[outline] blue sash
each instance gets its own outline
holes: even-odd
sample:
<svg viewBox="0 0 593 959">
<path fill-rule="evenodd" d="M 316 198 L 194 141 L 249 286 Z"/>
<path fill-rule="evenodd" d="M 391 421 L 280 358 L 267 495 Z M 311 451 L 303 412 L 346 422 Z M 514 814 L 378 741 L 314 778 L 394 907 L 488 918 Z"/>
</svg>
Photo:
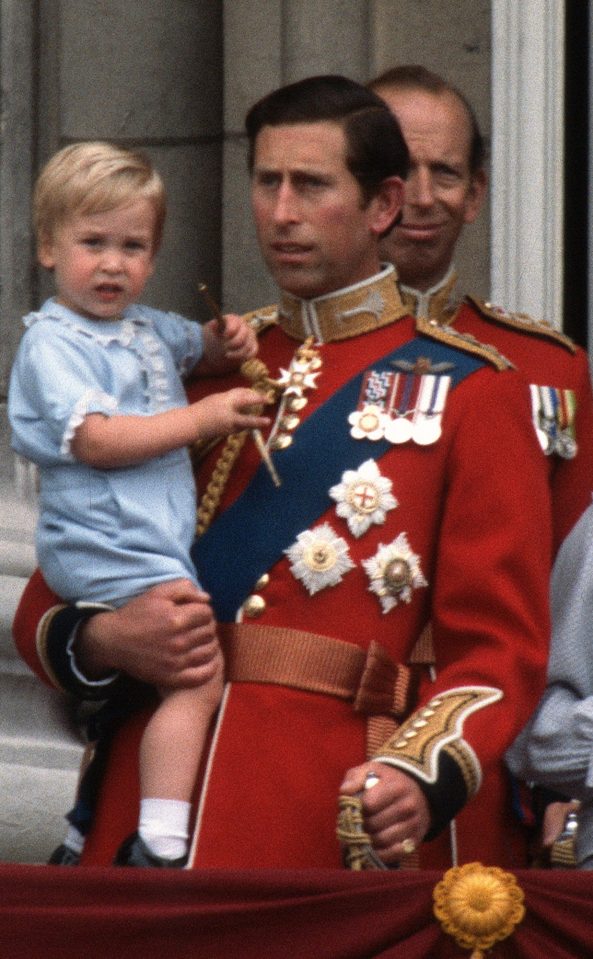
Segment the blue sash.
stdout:
<svg viewBox="0 0 593 959">
<path fill-rule="evenodd" d="M 340 480 L 345 469 L 356 469 L 370 457 L 378 459 L 394 446 L 386 441 L 354 440 L 350 434 L 347 418 L 357 408 L 364 375 L 364 370 L 338 390 L 297 428 L 291 445 L 274 459 L 282 482 L 280 489 L 275 487 L 265 467 L 261 464 L 249 485 L 230 508 L 225 511 L 193 545 L 192 555 L 202 587 L 210 594 L 217 619 L 222 622 L 234 621 L 237 611 L 251 592 L 260 576 L 275 564 L 300 533 L 309 528 L 330 507 L 329 488 Z M 418 337 L 373 363 L 371 368 L 377 372 L 392 371 L 395 359 L 413 363 L 422 356 L 433 363 L 452 363 L 452 368 L 447 370 L 452 388 L 485 364 L 482 359 L 428 338 Z"/>
</svg>

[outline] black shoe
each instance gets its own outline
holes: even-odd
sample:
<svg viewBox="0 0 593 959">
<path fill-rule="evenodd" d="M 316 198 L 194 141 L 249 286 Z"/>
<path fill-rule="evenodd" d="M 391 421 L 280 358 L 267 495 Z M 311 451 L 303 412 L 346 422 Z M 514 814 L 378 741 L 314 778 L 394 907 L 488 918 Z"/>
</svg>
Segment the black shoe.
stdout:
<svg viewBox="0 0 593 959">
<path fill-rule="evenodd" d="M 187 863 L 188 855 L 175 859 L 168 859 L 157 855 L 151 852 L 138 833 L 134 833 L 125 840 L 120 847 L 115 857 L 113 864 L 119 866 L 163 868 L 183 868 Z"/>
<path fill-rule="evenodd" d="M 51 855 L 48 861 L 48 865 L 71 866 L 78 866 L 80 863 L 80 854 L 76 852 L 65 844 L 60 844 Z"/>
</svg>

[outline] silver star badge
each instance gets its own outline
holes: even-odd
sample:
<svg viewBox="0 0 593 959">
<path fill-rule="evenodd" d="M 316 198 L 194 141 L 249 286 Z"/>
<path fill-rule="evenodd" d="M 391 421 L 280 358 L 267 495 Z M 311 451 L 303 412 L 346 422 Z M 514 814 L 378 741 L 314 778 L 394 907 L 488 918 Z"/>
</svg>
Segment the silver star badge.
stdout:
<svg viewBox="0 0 593 959">
<path fill-rule="evenodd" d="M 420 557 L 411 550 L 406 534 L 402 533 L 388 545 L 380 544 L 375 557 L 362 561 L 370 580 L 370 590 L 378 596 L 384 613 L 388 612 L 400 602 L 411 603 L 413 589 L 427 586 L 428 582 L 423 575 L 420 564 Z"/>
<path fill-rule="evenodd" d="M 322 589 L 339 584 L 346 572 L 355 566 L 349 555 L 347 542 L 336 534 L 329 524 L 325 523 L 317 527 L 299 534 L 295 543 L 285 551 L 290 561 L 290 567 L 294 576 L 303 583 L 309 594 L 313 595 Z"/>
</svg>

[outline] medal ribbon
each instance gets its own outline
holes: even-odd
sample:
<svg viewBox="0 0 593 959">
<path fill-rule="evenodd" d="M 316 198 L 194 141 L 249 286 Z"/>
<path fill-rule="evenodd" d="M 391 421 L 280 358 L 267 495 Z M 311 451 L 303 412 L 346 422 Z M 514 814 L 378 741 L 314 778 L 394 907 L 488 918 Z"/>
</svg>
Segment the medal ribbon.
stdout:
<svg viewBox="0 0 593 959">
<path fill-rule="evenodd" d="M 234 621 L 238 610 L 252 590 L 255 582 L 281 558 L 284 550 L 293 543 L 299 533 L 308 528 L 329 508 L 328 488 L 337 482 L 346 468 L 357 469 L 369 456 L 368 442 L 354 440 L 346 426 L 349 413 L 356 408 L 368 370 L 351 379 L 303 422 L 293 436 L 293 444 L 275 457 L 283 483 L 279 490 L 274 486 L 266 468 L 261 464 L 252 480 L 236 501 L 216 519 L 192 547 L 192 555 L 202 587 L 210 594 L 217 618 L 222 622 Z M 442 343 L 418 336 L 373 364 L 373 371 L 390 372 L 393 360 L 402 359 L 414 364 L 420 357 L 427 358 L 433 363 L 448 362 L 454 364 L 450 374 L 453 387 L 486 364 L 484 360 Z M 372 443 L 372 456 L 377 459 L 394 447 L 384 439 Z"/>
</svg>

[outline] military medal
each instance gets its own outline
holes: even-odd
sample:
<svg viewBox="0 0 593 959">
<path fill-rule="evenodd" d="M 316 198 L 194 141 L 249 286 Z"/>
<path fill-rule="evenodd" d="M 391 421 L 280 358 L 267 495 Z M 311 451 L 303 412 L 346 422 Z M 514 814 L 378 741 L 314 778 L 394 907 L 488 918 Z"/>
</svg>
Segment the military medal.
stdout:
<svg viewBox="0 0 593 959">
<path fill-rule="evenodd" d="M 559 406 L 560 414 L 560 434 L 558 438 L 558 453 L 563 458 L 570 459 L 574 458 L 577 452 L 577 444 L 575 439 L 574 422 L 576 411 L 576 397 L 574 391 L 569 389 L 562 389 L 558 391 L 560 395 L 560 402 Z"/>
<path fill-rule="evenodd" d="M 348 421 L 351 425 L 350 433 L 354 439 L 366 439 L 374 441 L 381 440 L 384 436 L 386 427 L 389 422 L 389 418 L 378 405 L 364 405 L 362 409 L 353 413 L 348 416 Z"/>
<path fill-rule="evenodd" d="M 423 446 L 432 444 L 440 438 L 442 430 L 442 417 L 452 377 L 442 374 L 444 370 L 452 368 L 449 363 L 432 366 L 430 360 L 420 357 L 413 363 L 402 360 L 393 362 L 399 372 L 369 370 L 364 376 L 357 410 L 348 417 L 352 436 L 357 439 L 379 440 L 383 438 L 394 445 L 401 445 L 412 441 Z"/>
<path fill-rule="evenodd" d="M 356 470 L 345 470 L 340 483 L 330 488 L 329 494 L 337 503 L 336 512 L 338 516 L 346 520 L 350 532 L 357 538 L 361 536 L 374 524 L 384 524 L 387 512 L 397 507 L 398 502 L 391 492 L 392 486 L 391 480 L 381 475 L 377 464 L 373 459 L 369 459 Z"/>
<path fill-rule="evenodd" d="M 544 453 L 548 454 L 550 451 L 549 447 L 550 445 L 547 432 L 542 427 L 543 416 L 541 412 L 541 400 L 539 387 L 535 384 L 531 384 L 530 389 L 532 408 L 532 418 L 537 438 Z"/>
<path fill-rule="evenodd" d="M 393 375 L 393 385 L 389 401 L 389 409 L 390 421 L 386 430 L 385 437 L 388 441 L 394 444 L 402 444 L 408 442 L 412 437 L 413 432 L 411 419 L 413 415 L 418 387 L 417 379 L 414 375 L 397 373 Z"/>
<path fill-rule="evenodd" d="M 375 556 L 362 561 L 370 581 L 369 590 L 378 596 L 383 612 L 387 613 L 401 602 L 410 603 L 412 598 L 413 590 L 429 585 L 420 567 L 420 557 L 412 551 L 406 533 L 402 533 L 388 545 L 380 544 Z"/>
<path fill-rule="evenodd" d="M 401 445 L 411 441 L 413 432 L 412 424 L 408 418 L 404 415 L 399 415 L 390 419 L 385 432 L 385 438 L 394 445 Z"/>
<path fill-rule="evenodd" d="M 412 422 L 413 436 L 414 441 L 420 445 L 429 445 L 437 441 L 440 437 L 442 432 L 441 423 L 442 413 L 451 380 L 450 376 L 441 376 L 427 375 L 422 377 L 418 400 L 418 407 Z"/>
<path fill-rule="evenodd" d="M 571 459 L 576 455 L 577 449 L 574 433 L 574 420 L 576 409 L 576 398 L 573 390 L 531 384 L 530 389 L 532 408 L 532 415 L 534 426 L 539 443 L 546 455 L 556 454 L 565 459 Z"/>
<path fill-rule="evenodd" d="M 299 534 L 295 543 L 284 551 L 290 562 L 290 567 L 295 578 L 301 581 L 311 596 L 328 587 L 337 585 L 342 579 L 344 574 L 355 566 L 349 555 L 348 543 L 336 534 L 328 522 Z"/>
</svg>

